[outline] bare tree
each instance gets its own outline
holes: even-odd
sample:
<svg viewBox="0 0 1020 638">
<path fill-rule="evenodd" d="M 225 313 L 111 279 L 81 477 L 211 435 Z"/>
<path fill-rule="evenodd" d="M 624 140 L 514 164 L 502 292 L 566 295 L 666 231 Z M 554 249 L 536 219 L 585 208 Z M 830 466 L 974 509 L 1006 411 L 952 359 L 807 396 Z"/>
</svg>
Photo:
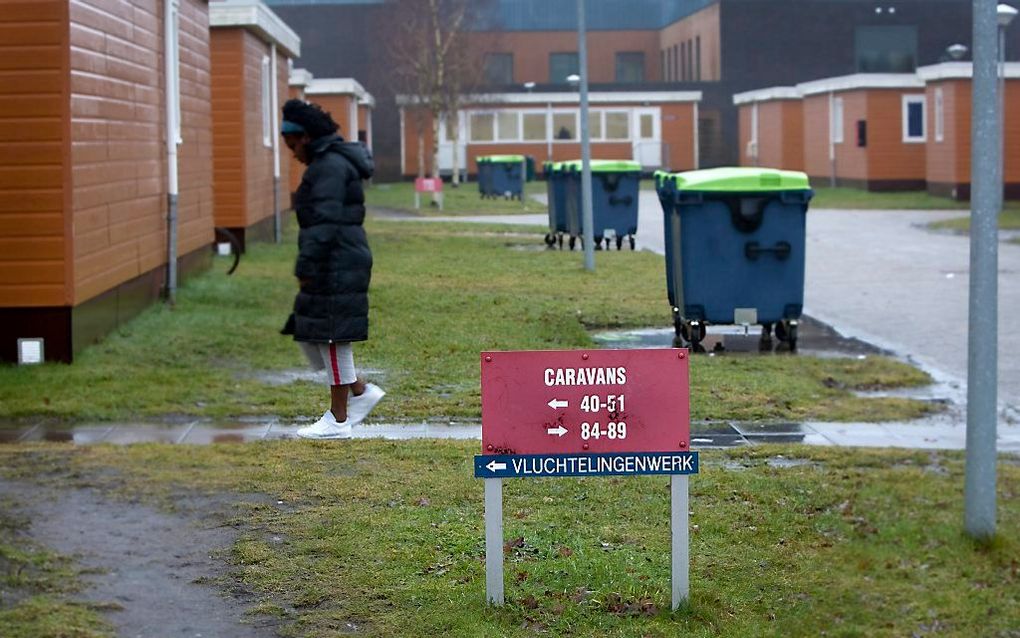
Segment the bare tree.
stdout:
<svg viewBox="0 0 1020 638">
<path fill-rule="evenodd" d="M 467 32 L 476 22 L 488 3 L 475 0 L 393 0 L 381 33 L 387 48 L 388 73 L 396 83 L 395 92 L 409 95 L 412 100 L 408 109 L 418 134 L 418 176 L 424 176 L 426 151 L 431 159 L 431 176 L 439 177 L 440 123 L 445 120 L 449 125 L 454 149 L 454 184 L 460 181 L 459 160 L 457 153 L 459 130 L 457 123 L 465 94 L 477 86 L 481 71 L 481 55 L 472 48 Z M 425 127 L 431 124 L 431 147 L 426 148 Z"/>
</svg>

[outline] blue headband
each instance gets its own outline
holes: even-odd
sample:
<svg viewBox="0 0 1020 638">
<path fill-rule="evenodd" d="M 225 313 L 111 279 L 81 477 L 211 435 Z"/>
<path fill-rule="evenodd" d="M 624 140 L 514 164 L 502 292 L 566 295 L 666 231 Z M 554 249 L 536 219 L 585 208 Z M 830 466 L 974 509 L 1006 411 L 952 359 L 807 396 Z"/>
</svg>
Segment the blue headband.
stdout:
<svg viewBox="0 0 1020 638">
<path fill-rule="evenodd" d="M 291 121 L 283 120 L 281 127 L 281 134 L 298 134 L 305 133 L 306 129 L 301 125 Z"/>
</svg>

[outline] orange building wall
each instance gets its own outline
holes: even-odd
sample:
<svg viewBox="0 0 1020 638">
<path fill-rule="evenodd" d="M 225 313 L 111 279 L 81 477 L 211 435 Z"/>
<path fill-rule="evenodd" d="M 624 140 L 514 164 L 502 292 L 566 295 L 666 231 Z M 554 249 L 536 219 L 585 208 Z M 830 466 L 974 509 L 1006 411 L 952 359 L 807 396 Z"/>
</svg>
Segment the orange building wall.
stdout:
<svg viewBox="0 0 1020 638">
<path fill-rule="evenodd" d="M 781 167 L 788 170 L 804 171 L 804 140 L 803 117 L 803 103 L 799 100 L 786 100 L 781 103 L 780 108 L 782 112 L 782 132 L 784 145 L 781 157 Z"/>
<path fill-rule="evenodd" d="M 669 155 L 666 159 L 669 169 L 673 171 L 681 171 L 694 169 L 696 160 L 694 138 L 694 117 L 695 107 L 693 103 L 683 103 L 679 104 L 661 104 L 661 135 L 663 144 L 669 144 Z"/>
<path fill-rule="evenodd" d="M 354 96 L 346 95 L 314 94 L 316 95 L 307 95 L 306 99 L 311 102 L 317 103 L 324 109 L 330 113 L 333 120 L 340 126 L 339 133 L 346 140 L 356 140 L 356 131 L 352 131 L 351 122 L 351 106 Z"/>
<path fill-rule="evenodd" d="M 244 145 L 246 117 L 242 126 L 238 126 L 238 120 L 247 110 L 244 103 L 246 85 L 249 81 L 244 74 L 244 30 L 217 28 L 210 32 L 212 116 L 215 218 L 217 226 L 237 228 L 245 226 L 246 193 L 245 182 L 247 155 Z"/>
<path fill-rule="evenodd" d="M 740 154 L 740 165 L 745 166 L 757 166 L 804 171 L 803 128 L 803 107 L 801 101 L 785 99 L 758 102 L 758 125 L 757 158 L 748 155 L 748 146 L 751 136 L 753 104 L 741 104 L 738 110 Z"/>
<path fill-rule="evenodd" d="M 4 44 L 4 55 L 0 57 L 0 307 L 66 306 L 71 300 L 72 265 L 68 235 L 71 222 L 65 212 L 69 207 L 69 162 L 67 57 L 68 45 L 68 7 L 66 1 L 38 0 L 15 2 L 4 0 L 0 2 L 0 39 Z"/>
<path fill-rule="evenodd" d="M 211 245 L 214 239 L 214 201 L 212 120 L 211 105 L 211 62 L 210 58 L 208 0 L 188 0 L 181 3 L 180 28 L 180 49 L 181 133 L 183 142 L 178 148 L 179 197 L 178 202 L 178 254 L 184 255 L 201 250 Z M 160 152 L 165 158 L 165 144 Z"/>
<path fill-rule="evenodd" d="M 513 79 L 515 83 L 533 82 L 540 83 L 565 83 L 565 78 L 550 78 L 549 57 L 550 53 L 572 53 L 578 50 L 577 33 L 572 31 L 544 31 L 540 32 L 474 32 L 469 35 L 469 50 L 479 51 L 480 60 L 485 53 L 513 53 Z M 645 81 L 656 81 L 660 76 L 658 35 L 656 31 L 631 30 L 627 31 L 589 31 L 587 37 L 589 81 L 595 83 L 615 82 L 616 52 L 643 52 L 645 60 Z"/>
<path fill-rule="evenodd" d="M 895 180 L 923 181 L 926 173 L 925 164 L 926 143 L 903 143 L 902 122 L 902 96 L 907 95 L 924 95 L 923 90 L 912 91 L 890 90 L 872 90 L 866 92 L 868 129 L 867 133 L 868 155 L 866 169 L 868 181 Z M 932 112 L 926 109 L 926 135 L 928 140 L 933 139 Z M 856 130 L 851 124 L 851 131 L 856 139 Z"/>
<path fill-rule="evenodd" d="M 70 7 L 70 108 L 72 144 L 74 292 L 72 301 L 74 306 L 166 263 L 166 163 L 162 60 L 162 3 L 156 0 L 138 1 L 71 0 Z M 180 28 L 182 143 L 179 147 L 180 184 L 178 232 L 178 254 L 186 254 L 212 241 L 211 196 L 208 139 L 208 20 L 205 2 L 194 0 L 181 3 Z"/>
<path fill-rule="evenodd" d="M 404 108 L 402 112 L 404 127 L 405 158 L 403 175 L 418 175 L 419 132 L 420 127 L 422 136 L 422 145 L 427 149 L 431 148 L 433 136 L 431 117 L 419 110 Z M 432 154 L 426 151 L 424 157 L 425 175 L 432 175 Z"/>
<path fill-rule="evenodd" d="M 262 59 L 271 55 L 269 46 L 248 31 L 244 31 L 244 43 L 243 58 L 245 83 L 244 88 L 244 106 L 241 112 L 244 117 L 245 173 L 245 217 L 243 226 L 248 227 L 273 216 L 273 130 L 269 131 L 269 146 L 264 140 L 262 109 Z M 277 55 L 277 63 L 285 62 L 283 56 Z"/>
<path fill-rule="evenodd" d="M 671 25 L 659 32 L 656 59 L 659 60 L 659 50 L 671 56 L 674 45 L 678 47 L 676 58 L 678 65 L 682 66 L 682 56 L 679 52 L 681 44 L 688 41 L 692 42 L 690 49 L 696 60 L 696 39 L 700 37 L 700 81 L 721 81 L 720 10 L 720 3 L 716 3 Z M 680 81 L 683 77 L 679 70 L 672 70 L 672 64 L 666 64 L 670 70 L 669 77 L 658 76 L 667 81 Z M 687 77 L 688 82 L 699 79 L 697 65 L 693 62 L 689 65 L 693 70 L 693 77 Z"/>
<path fill-rule="evenodd" d="M 880 146 L 889 140 L 879 138 L 888 134 L 883 126 L 876 126 L 874 122 L 868 121 L 868 145 L 865 149 L 856 145 L 856 121 L 868 119 L 868 91 L 846 91 L 837 93 L 835 97 L 841 97 L 843 101 L 843 142 L 835 144 L 836 168 L 837 179 L 864 180 L 869 179 L 869 160 L 875 148 Z M 822 136 L 827 144 L 828 127 Z M 901 139 L 897 131 L 896 141 Z M 900 113 L 897 108 L 897 118 Z"/>
<path fill-rule="evenodd" d="M 365 131 L 366 136 L 369 134 L 372 109 L 366 105 L 359 104 L 358 109 L 358 127 L 359 131 Z M 356 134 L 351 137 L 351 141 L 356 141 L 358 138 Z"/>
<path fill-rule="evenodd" d="M 828 179 L 830 174 L 830 166 L 828 146 L 828 94 L 820 94 L 805 97 L 803 101 L 803 127 L 804 171 L 814 180 Z"/>
</svg>

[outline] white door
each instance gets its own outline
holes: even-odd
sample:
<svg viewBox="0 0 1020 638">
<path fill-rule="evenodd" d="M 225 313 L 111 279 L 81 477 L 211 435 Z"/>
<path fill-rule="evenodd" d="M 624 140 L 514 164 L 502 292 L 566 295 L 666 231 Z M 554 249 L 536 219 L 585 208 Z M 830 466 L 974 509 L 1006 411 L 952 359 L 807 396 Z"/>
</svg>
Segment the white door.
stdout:
<svg viewBox="0 0 1020 638">
<path fill-rule="evenodd" d="M 635 109 L 632 122 L 633 158 L 640 163 L 643 169 L 656 169 L 662 167 L 661 115 L 660 108 Z"/>
<path fill-rule="evenodd" d="M 454 162 L 454 153 L 453 132 L 447 120 L 443 120 L 440 125 L 440 142 L 438 150 L 440 174 L 452 174 Z M 466 168 L 466 119 L 463 113 L 458 113 L 457 155 L 457 162 L 463 172 Z"/>
</svg>

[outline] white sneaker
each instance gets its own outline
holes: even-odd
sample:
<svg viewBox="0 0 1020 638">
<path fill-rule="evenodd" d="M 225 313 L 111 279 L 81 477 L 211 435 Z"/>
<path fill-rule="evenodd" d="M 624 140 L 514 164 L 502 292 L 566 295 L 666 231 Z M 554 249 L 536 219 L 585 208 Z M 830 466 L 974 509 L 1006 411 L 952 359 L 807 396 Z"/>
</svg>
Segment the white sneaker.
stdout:
<svg viewBox="0 0 1020 638">
<path fill-rule="evenodd" d="M 352 426 L 350 418 L 342 422 L 337 422 L 332 412 L 328 409 L 321 418 L 312 425 L 299 429 L 296 433 L 298 437 L 309 439 L 343 439 L 350 438 L 352 434 Z"/>
<path fill-rule="evenodd" d="M 372 383 L 366 383 L 364 392 L 360 395 L 356 396 L 352 393 L 348 400 L 348 407 L 347 422 L 352 425 L 356 425 L 362 422 L 368 415 L 375 406 L 386 394 L 380 387 Z"/>
</svg>

